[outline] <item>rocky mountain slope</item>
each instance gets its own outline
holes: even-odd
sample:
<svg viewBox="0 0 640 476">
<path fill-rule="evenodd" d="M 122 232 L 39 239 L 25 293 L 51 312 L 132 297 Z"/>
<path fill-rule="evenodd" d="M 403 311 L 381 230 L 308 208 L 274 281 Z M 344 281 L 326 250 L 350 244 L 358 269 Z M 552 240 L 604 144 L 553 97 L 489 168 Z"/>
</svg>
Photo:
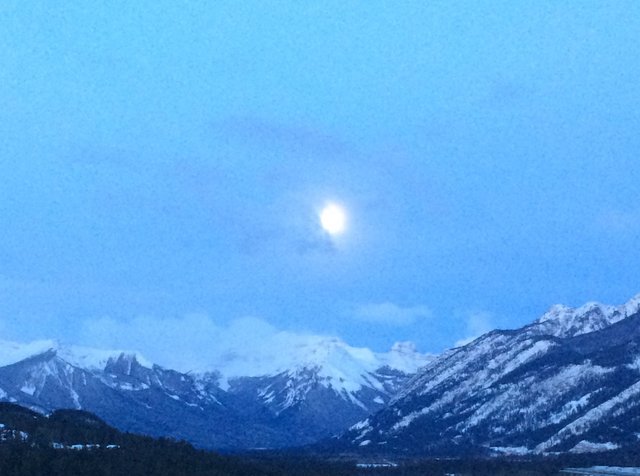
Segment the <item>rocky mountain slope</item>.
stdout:
<svg viewBox="0 0 640 476">
<path fill-rule="evenodd" d="M 43 413 L 62 408 L 84 409 L 93 412 L 121 430 L 183 439 L 206 448 L 233 448 L 280 447 L 304 444 L 339 433 L 356 421 L 383 407 L 418 367 L 430 360 L 407 344 L 398 344 L 389 353 L 376 354 L 366 349 L 353 348 L 339 339 L 318 339 L 301 348 L 285 352 L 290 357 L 269 368 L 261 368 L 264 374 L 234 375 L 240 367 L 231 358 L 221 370 L 192 374 L 180 373 L 151 363 L 136 353 L 98 350 L 62 345 L 53 341 L 43 341 L 24 345 L 0 341 L 0 399 L 25 405 Z"/>
<path fill-rule="evenodd" d="M 533 453 L 601 451 L 633 443 L 640 437 L 640 294 L 623 306 L 615 307 L 591 303 L 576 309 L 556 305 L 537 321 L 521 329 L 506 331 L 497 330 L 486 334 L 465 346 L 448 351 L 423 368 L 390 403 L 388 407 L 356 424 L 339 439 L 341 447 L 370 451 L 452 455 L 459 453 Z"/>
<path fill-rule="evenodd" d="M 355 422 L 383 408 L 419 367 L 429 362 L 433 357 L 418 353 L 411 343 L 396 343 L 389 353 L 375 353 L 365 348 L 354 348 L 335 338 L 319 338 L 288 352 L 287 359 L 262 364 L 262 368 L 257 371 L 247 367 L 240 369 L 233 362 L 219 363 L 221 385 L 232 396 L 244 402 L 244 407 L 260 411 L 262 418 L 253 414 L 250 419 L 269 426 L 277 426 L 297 444 L 313 442 L 323 437 L 340 433 L 346 429 L 345 422 Z"/>
</svg>

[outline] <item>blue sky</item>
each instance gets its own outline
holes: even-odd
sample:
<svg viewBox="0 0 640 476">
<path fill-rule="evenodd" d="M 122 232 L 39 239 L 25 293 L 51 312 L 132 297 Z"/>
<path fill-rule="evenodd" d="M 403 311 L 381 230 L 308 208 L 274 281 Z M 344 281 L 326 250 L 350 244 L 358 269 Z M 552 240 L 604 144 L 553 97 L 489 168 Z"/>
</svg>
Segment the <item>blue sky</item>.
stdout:
<svg viewBox="0 0 640 476">
<path fill-rule="evenodd" d="M 399 340 L 414 340 L 422 351 L 440 351 L 463 339 L 494 327 L 513 328 L 532 321 L 557 301 L 576 306 L 592 299 L 618 305 L 639 292 L 640 184 L 640 55 L 640 5 L 636 2 L 358 2 L 68 2 L 64 3 L 4 1 L 0 9 L 0 331 L 14 341 L 52 337 L 89 344 L 134 345 L 100 333 L 156 322 L 167 332 L 188 327 L 196 315 L 218 329 L 228 329 L 248 318 L 276 330 L 339 336 L 350 343 L 383 351 Z M 347 233 L 333 239 L 321 230 L 317 213 L 328 200 L 342 203 L 350 215 Z"/>
</svg>

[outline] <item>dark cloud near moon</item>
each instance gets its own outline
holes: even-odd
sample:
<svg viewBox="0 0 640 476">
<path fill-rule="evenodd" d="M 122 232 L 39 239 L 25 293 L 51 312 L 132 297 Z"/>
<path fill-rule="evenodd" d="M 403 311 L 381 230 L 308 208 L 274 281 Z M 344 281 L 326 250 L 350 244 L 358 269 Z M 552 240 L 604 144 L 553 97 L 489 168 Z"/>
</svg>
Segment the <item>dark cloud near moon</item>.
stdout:
<svg viewBox="0 0 640 476">
<path fill-rule="evenodd" d="M 258 117 L 245 116 L 243 117 L 232 117 L 213 123 L 212 130 L 213 136 L 220 140 L 235 141 L 261 148 L 279 149 L 288 153 L 303 153 L 329 160 L 350 153 L 353 149 L 345 140 L 324 131 L 318 127 L 313 127 L 303 124 L 279 122 Z"/>
</svg>

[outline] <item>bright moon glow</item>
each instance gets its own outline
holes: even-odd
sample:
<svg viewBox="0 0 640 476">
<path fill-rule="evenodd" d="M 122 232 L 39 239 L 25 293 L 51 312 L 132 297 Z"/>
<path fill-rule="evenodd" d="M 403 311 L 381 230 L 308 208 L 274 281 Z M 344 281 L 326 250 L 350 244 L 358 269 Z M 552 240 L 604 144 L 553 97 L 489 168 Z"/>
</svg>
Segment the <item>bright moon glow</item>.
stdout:
<svg viewBox="0 0 640 476">
<path fill-rule="evenodd" d="M 343 233 L 346 227 L 346 214 L 343 208 L 335 204 L 329 204 L 323 208 L 320 214 L 320 219 L 323 229 L 331 235 L 335 235 Z"/>
</svg>

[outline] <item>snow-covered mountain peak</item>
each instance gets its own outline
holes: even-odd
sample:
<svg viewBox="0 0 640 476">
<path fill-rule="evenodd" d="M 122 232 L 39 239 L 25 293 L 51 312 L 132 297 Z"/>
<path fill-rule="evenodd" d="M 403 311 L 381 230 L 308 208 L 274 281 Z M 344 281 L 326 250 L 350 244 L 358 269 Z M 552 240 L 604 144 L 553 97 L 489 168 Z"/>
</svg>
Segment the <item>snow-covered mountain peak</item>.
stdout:
<svg viewBox="0 0 640 476">
<path fill-rule="evenodd" d="M 70 364 L 77 367 L 89 370 L 104 370 L 110 361 L 114 362 L 121 359 L 125 359 L 133 362 L 134 360 L 143 367 L 152 368 L 153 364 L 137 352 L 118 350 L 104 350 L 72 345 L 70 346 L 61 345 L 56 350 L 58 356 Z"/>
<path fill-rule="evenodd" d="M 598 451 L 628 444 L 636 434 L 640 389 L 638 381 L 640 296 L 636 296 L 623 305 L 611 306 L 590 302 L 576 308 L 560 305 L 554 306 L 538 320 L 524 328 L 487 333 L 467 345 L 444 353 L 419 371 L 383 409 L 355 425 L 341 437 L 353 450 L 364 446 L 384 445 L 385 449 L 418 452 L 443 450 L 458 455 L 466 443 L 473 452 L 480 446 L 518 454 L 533 453 Z"/>
<path fill-rule="evenodd" d="M 628 302 L 620 306 L 605 305 L 597 302 L 589 302 L 577 308 L 567 306 L 559 304 L 552 306 L 545 314 L 532 324 L 529 328 L 539 334 L 545 334 L 560 337 L 566 337 L 590 333 L 605 328 L 637 312 L 640 308 L 640 295 L 637 295 Z"/>
<path fill-rule="evenodd" d="M 633 297 L 626 303 L 619 307 L 618 310 L 626 317 L 633 315 L 640 311 L 640 293 Z"/>
<path fill-rule="evenodd" d="M 19 343 L 8 341 L 0 340 L 0 367 L 13 364 L 20 361 L 36 355 L 42 354 L 50 350 L 54 350 L 58 348 L 59 344 L 56 340 L 40 340 L 27 343 Z"/>
<path fill-rule="evenodd" d="M 231 341 L 216 342 L 214 347 L 220 357 L 212 360 L 208 373 L 185 373 L 151 364 L 138 353 L 98 349 L 64 344 L 53 340 L 23 344 L 0 342 L 0 390 L 0 400 L 18 401 L 44 412 L 57 408 L 80 408 L 99 411 L 104 418 L 150 431 L 194 438 L 201 444 L 263 446 L 307 443 L 338 433 L 360 419 L 384 407 L 426 358 L 410 343 L 396 343 L 389 352 L 377 353 L 365 347 L 352 347 L 339 338 L 282 332 L 258 343 Z M 234 435 L 236 443 L 228 443 L 229 433 Z M 211 428 L 216 428 L 216 435 L 212 441 Z"/>
<path fill-rule="evenodd" d="M 375 355 L 369 348 L 359 348 L 350 346 L 340 339 L 332 337 L 318 337 L 310 339 L 296 347 L 293 351 L 297 356 L 296 361 L 291 363 L 287 368 L 298 367 L 312 367 L 316 366 L 321 367 L 329 365 L 339 365 L 346 360 L 355 360 L 373 364 L 375 361 Z"/>
<path fill-rule="evenodd" d="M 575 315 L 588 315 L 591 313 L 596 313 L 601 314 L 610 318 L 613 316 L 617 309 L 616 307 L 609 305 L 605 305 L 601 303 L 597 302 L 588 302 L 575 310 Z"/>
<path fill-rule="evenodd" d="M 0 367 L 13 364 L 34 356 L 52 352 L 70 365 L 87 370 L 103 370 L 111 359 L 113 361 L 123 358 L 135 360 L 141 365 L 148 368 L 152 368 L 153 364 L 136 352 L 117 350 L 105 350 L 64 344 L 57 340 L 50 339 L 34 341 L 29 343 L 19 343 L 0 340 Z"/>
<path fill-rule="evenodd" d="M 254 377 L 274 375 L 289 371 L 318 368 L 336 364 L 340 361 L 355 358 L 359 360 L 375 360 L 374 354 L 370 350 L 352 348 L 338 338 L 319 336 L 298 336 L 294 339 L 290 335 L 284 334 L 278 336 L 272 344 L 253 349 L 239 348 L 228 348 L 209 364 L 209 369 L 218 371 L 225 380 L 237 377 Z"/>
<path fill-rule="evenodd" d="M 431 359 L 430 355 L 419 353 L 413 343 L 407 342 L 396 343 L 389 352 L 377 353 L 368 348 L 350 346 L 340 338 L 320 336 L 299 336 L 294 342 L 289 341 L 277 346 L 248 350 L 228 350 L 216 361 L 211 363 L 211 368 L 217 370 L 226 378 L 245 376 L 262 376 L 275 375 L 285 372 L 297 373 L 304 370 L 314 369 L 318 371 L 320 376 L 335 376 L 339 374 L 345 378 L 349 375 L 373 372 L 385 366 L 404 372 L 411 373 Z"/>
<path fill-rule="evenodd" d="M 543 323 L 541 322 L 564 320 L 573 314 L 574 308 L 561 304 L 555 304 L 544 314 L 537 321 Z"/>
<path fill-rule="evenodd" d="M 329 388 L 346 399 L 355 400 L 355 394 L 364 388 L 374 389 L 378 392 L 387 393 L 386 387 L 391 384 L 391 380 L 403 374 L 411 374 L 430 360 L 431 356 L 422 354 L 417 351 L 414 344 L 406 342 L 395 344 L 389 352 L 377 353 L 368 348 L 350 346 L 340 338 L 310 335 L 306 336 L 283 334 L 277 346 L 266 346 L 251 350 L 241 349 L 225 352 L 218 361 L 211 363 L 211 368 L 219 371 L 220 377 L 218 384 L 225 390 L 238 385 L 243 378 L 250 377 L 266 379 L 274 378 L 285 385 L 283 396 L 283 408 L 298 400 L 316 384 Z M 390 377 L 389 370 L 401 373 L 395 377 Z M 266 395 L 271 395 L 272 387 L 263 389 Z"/>
</svg>

